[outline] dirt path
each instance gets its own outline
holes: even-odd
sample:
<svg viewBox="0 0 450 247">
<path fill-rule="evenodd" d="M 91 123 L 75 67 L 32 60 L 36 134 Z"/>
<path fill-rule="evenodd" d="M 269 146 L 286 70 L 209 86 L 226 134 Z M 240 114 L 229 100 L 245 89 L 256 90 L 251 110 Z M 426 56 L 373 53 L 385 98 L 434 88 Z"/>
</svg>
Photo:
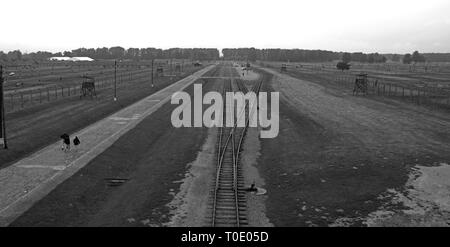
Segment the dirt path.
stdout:
<svg viewBox="0 0 450 247">
<path fill-rule="evenodd" d="M 280 135 L 275 139 L 263 141 L 262 155 L 260 159 L 263 174 L 269 187 L 268 216 L 275 225 L 282 226 L 302 225 L 306 226 L 323 225 L 363 225 L 367 216 L 392 199 L 380 196 L 393 187 L 403 192 L 412 168 L 417 165 L 432 166 L 449 160 L 450 136 L 450 117 L 418 107 L 414 107 L 402 103 L 390 104 L 366 98 L 339 94 L 322 86 L 285 75 L 269 69 L 265 69 L 266 74 L 273 75 L 272 84 L 265 89 L 280 92 Z M 396 209 L 404 206 L 396 204 Z"/>
</svg>

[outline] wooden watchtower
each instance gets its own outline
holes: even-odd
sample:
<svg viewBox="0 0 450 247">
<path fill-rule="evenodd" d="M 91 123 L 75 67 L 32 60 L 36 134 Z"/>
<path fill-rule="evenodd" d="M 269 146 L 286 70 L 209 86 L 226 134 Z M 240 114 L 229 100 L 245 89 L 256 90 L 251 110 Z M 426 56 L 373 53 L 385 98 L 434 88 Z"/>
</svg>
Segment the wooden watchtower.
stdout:
<svg viewBox="0 0 450 247">
<path fill-rule="evenodd" d="M 84 97 L 88 95 L 92 97 L 91 98 L 95 96 L 95 97 L 97 96 L 96 94 L 95 79 L 96 78 L 85 75 L 81 78 L 83 78 L 83 81 L 81 87 L 80 98 L 81 100 L 81 97 Z"/>
<path fill-rule="evenodd" d="M 360 93 L 364 94 L 362 95 L 367 95 L 368 93 L 368 75 L 366 74 L 358 74 L 356 77 L 353 91 L 353 95 L 357 95 Z"/>
</svg>

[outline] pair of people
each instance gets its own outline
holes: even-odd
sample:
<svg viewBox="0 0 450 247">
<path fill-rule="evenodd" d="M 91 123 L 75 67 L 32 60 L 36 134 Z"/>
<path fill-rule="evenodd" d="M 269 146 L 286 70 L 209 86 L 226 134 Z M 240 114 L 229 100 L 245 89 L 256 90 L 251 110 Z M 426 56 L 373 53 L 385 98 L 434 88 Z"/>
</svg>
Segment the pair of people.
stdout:
<svg viewBox="0 0 450 247">
<path fill-rule="evenodd" d="M 61 147 L 64 152 L 70 151 L 70 136 L 68 134 L 65 133 L 59 137 L 63 140 L 63 142 L 62 147 Z M 76 136 L 73 141 L 74 146 L 77 146 L 81 143 L 78 137 Z"/>
</svg>

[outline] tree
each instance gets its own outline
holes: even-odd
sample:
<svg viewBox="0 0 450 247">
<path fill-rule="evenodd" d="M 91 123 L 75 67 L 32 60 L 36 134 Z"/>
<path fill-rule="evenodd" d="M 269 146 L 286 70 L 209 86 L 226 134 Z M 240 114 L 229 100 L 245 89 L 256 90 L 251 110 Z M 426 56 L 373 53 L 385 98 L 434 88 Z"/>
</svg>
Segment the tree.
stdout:
<svg viewBox="0 0 450 247">
<path fill-rule="evenodd" d="M 352 58 L 351 54 L 346 52 L 347 53 L 343 53 L 342 58 L 342 62 L 347 63 L 351 62 Z"/>
<path fill-rule="evenodd" d="M 398 54 L 394 54 L 391 59 L 393 62 L 399 62 L 400 60 L 400 56 Z"/>
<path fill-rule="evenodd" d="M 3 53 L 5 52 L 0 51 L 0 61 L 7 62 L 8 61 L 8 57 L 7 54 Z"/>
<path fill-rule="evenodd" d="M 350 64 L 349 64 L 345 62 L 338 62 L 336 66 L 337 68 L 338 69 L 343 71 L 345 70 L 349 70 L 350 68 Z"/>
<path fill-rule="evenodd" d="M 373 54 L 369 54 L 368 57 L 367 62 L 370 63 L 374 63 L 375 61 L 375 55 Z"/>
<path fill-rule="evenodd" d="M 109 48 L 109 51 L 112 56 L 112 58 L 116 59 L 120 59 L 124 57 L 125 53 L 125 49 L 123 47 L 117 46 L 115 47 L 113 47 Z"/>
<path fill-rule="evenodd" d="M 109 49 L 106 47 L 102 47 L 104 48 L 96 48 L 95 52 L 96 56 L 92 58 L 99 59 L 106 59 L 110 58 L 110 56 Z"/>
<path fill-rule="evenodd" d="M 412 62 L 416 63 L 420 63 L 425 62 L 425 57 L 418 52 L 419 51 L 414 51 L 414 53 L 413 53 L 411 58 Z"/>
<path fill-rule="evenodd" d="M 361 52 L 356 52 L 358 53 L 352 53 L 351 56 L 351 60 L 354 61 L 364 63 L 368 62 L 367 61 L 367 55 Z"/>
<path fill-rule="evenodd" d="M 411 54 L 407 53 L 409 54 L 405 54 L 402 61 L 403 61 L 404 64 L 411 64 L 412 60 L 412 58 Z"/>
<path fill-rule="evenodd" d="M 16 50 L 12 51 L 9 51 L 7 55 L 9 60 L 12 61 L 18 61 L 22 60 L 22 52 L 21 54 L 20 50 Z"/>
</svg>

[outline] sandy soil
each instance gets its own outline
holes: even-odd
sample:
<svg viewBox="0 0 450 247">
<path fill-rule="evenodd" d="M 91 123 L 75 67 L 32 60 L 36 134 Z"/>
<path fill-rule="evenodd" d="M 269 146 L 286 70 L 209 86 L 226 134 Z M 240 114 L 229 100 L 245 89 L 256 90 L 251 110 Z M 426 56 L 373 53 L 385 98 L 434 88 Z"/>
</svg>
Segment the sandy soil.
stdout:
<svg viewBox="0 0 450 247">
<path fill-rule="evenodd" d="M 410 174 L 416 166 L 431 167 L 441 163 L 448 163 L 450 142 L 450 116 L 400 102 L 385 102 L 363 97 L 356 97 L 306 81 L 298 79 L 267 69 L 268 75 L 274 75 L 271 85 L 266 85 L 266 90 L 280 91 L 280 133 L 277 138 L 263 141 L 261 155 L 259 159 L 260 172 L 265 180 L 269 191 L 267 203 L 267 214 L 270 220 L 276 226 L 358 226 L 367 225 L 367 218 L 371 213 L 379 211 L 383 205 L 387 204 L 398 210 L 400 206 L 393 203 L 392 196 L 379 197 L 390 191 L 404 191 L 411 179 Z M 436 214 L 444 212 L 444 208 L 436 209 Z M 421 200 L 430 201 L 426 197 L 420 196 Z"/>
<path fill-rule="evenodd" d="M 183 180 L 180 180 L 181 184 L 178 192 L 167 206 L 171 208 L 170 215 L 170 220 L 165 226 L 188 227 L 196 227 L 205 226 L 207 223 L 205 217 L 208 212 L 207 206 L 215 171 L 216 154 L 217 132 L 217 128 L 210 128 L 208 131 L 208 136 L 201 150 L 194 161 L 188 164 L 188 169 Z"/>
<path fill-rule="evenodd" d="M 257 187 L 264 188 L 266 187 L 265 180 L 261 176 L 258 170 L 257 158 L 259 158 L 261 146 L 260 147 L 259 130 L 256 128 L 249 128 L 246 135 L 242 148 L 241 159 L 240 159 L 243 171 L 243 176 L 245 180 L 245 184 L 249 186 L 254 182 Z M 266 195 L 257 195 L 253 193 L 247 193 L 247 218 L 250 226 L 260 227 L 269 226 L 273 226 L 270 221 L 266 216 L 266 211 L 265 202 L 268 196 Z"/>
<path fill-rule="evenodd" d="M 448 227 L 450 223 L 450 165 L 442 163 L 432 167 L 427 167 L 418 165 L 414 167 L 407 182 L 402 190 L 390 189 L 380 196 L 381 199 L 388 198 L 389 200 L 376 211 L 371 213 L 365 220 L 365 224 L 369 226 L 427 226 Z"/>
</svg>

